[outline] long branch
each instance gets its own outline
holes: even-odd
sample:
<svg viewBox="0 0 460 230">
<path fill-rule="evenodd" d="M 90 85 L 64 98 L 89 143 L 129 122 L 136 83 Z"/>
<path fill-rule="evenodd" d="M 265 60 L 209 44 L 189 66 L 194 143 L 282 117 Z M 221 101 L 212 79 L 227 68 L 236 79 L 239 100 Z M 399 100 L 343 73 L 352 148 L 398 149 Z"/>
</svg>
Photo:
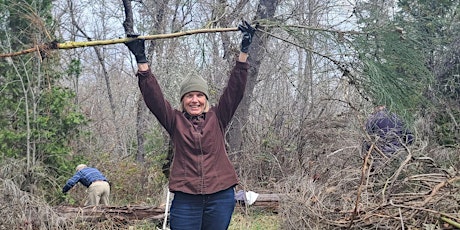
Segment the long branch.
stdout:
<svg viewBox="0 0 460 230">
<path fill-rule="evenodd" d="M 104 45 L 108 45 L 128 42 L 137 39 L 153 40 L 171 38 L 184 36 L 203 33 L 209 33 L 224 32 L 237 31 L 238 29 L 236 26 L 231 28 L 221 28 L 203 29 L 199 29 L 166 34 L 150 35 L 140 36 L 136 38 L 129 38 L 129 37 L 114 39 L 105 40 L 83 41 L 70 41 L 62 43 L 53 42 L 48 44 L 39 45 L 35 46 L 35 47 L 12 53 L 0 54 L 0 58 L 16 56 L 29 53 L 49 50 L 54 49 L 71 49 L 75 48 L 84 47 Z"/>
<path fill-rule="evenodd" d="M 129 37 L 105 40 L 81 41 L 71 41 L 60 43 L 56 41 L 49 43 L 45 44 L 37 45 L 31 48 L 16 52 L 0 54 L 0 58 L 11 57 L 34 52 L 41 52 L 56 49 L 71 49 L 75 48 L 84 47 L 104 45 L 108 45 L 128 42 L 137 39 L 153 40 L 171 38 L 191 35 L 195 34 L 208 33 L 225 32 L 238 31 L 238 27 L 234 27 L 230 28 L 208 28 L 191 30 L 172 33 L 168 34 L 164 34 L 150 35 L 140 36 L 136 38 L 129 38 Z M 289 27 L 334 33 L 345 34 L 360 34 L 359 32 L 353 31 L 343 31 L 309 27 L 301 26 L 294 26 L 283 26 L 285 27 Z M 277 38 L 294 45 L 299 46 L 282 38 L 269 34 L 273 37 Z M 329 59 L 337 64 L 338 62 L 334 60 L 327 56 L 314 52 L 319 55 Z M 279 25 L 265 25 L 262 27 L 282 27 Z M 258 31 L 269 33 L 262 30 L 258 28 Z M 313 50 L 308 49 L 310 48 L 302 47 L 305 48 L 313 52 Z"/>
<path fill-rule="evenodd" d="M 368 161 L 375 146 L 376 145 L 372 144 L 367 153 L 364 159 L 361 172 L 361 176 L 360 183 L 357 190 L 357 194 L 355 202 L 355 206 L 351 216 L 349 224 L 347 229 L 351 229 L 353 225 L 353 222 L 358 213 L 358 207 L 360 202 L 360 198 L 363 186 L 364 178 L 365 180 L 368 168 Z"/>
</svg>

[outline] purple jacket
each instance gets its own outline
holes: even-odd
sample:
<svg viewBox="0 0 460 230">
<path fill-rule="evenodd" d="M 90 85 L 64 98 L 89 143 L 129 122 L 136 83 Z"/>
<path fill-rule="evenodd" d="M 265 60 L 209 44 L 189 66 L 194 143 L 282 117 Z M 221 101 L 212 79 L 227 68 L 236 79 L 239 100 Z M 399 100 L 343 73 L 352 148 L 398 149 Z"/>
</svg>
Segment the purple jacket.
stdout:
<svg viewBox="0 0 460 230">
<path fill-rule="evenodd" d="M 383 153 L 387 154 L 392 154 L 401 148 L 405 144 L 412 144 L 413 140 L 413 135 L 404 125 L 402 121 L 398 118 L 396 114 L 392 113 L 385 109 L 383 109 L 371 115 L 368 120 L 366 124 L 366 130 L 370 136 L 375 138 L 376 145 Z"/>
<path fill-rule="evenodd" d="M 169 134 L 174 144 L 174 156 L 169 179 L 169 188 L 171 192 L 179 191 L 190 194 L 211 194 L 232 187 L 238 183 L 237 175 L 234 168 L 227 155 L 224 136 L 225 131 L 243 97 L 246 84 L 249 65 L 248 63 L 237 62 L 232 70 L 227 85 L 216 106 L 212 106 L 209 111 L 202 116 L 198 117 L 193 117 L 172 107 L 170 103 L 166 100 L 158 83 L 155 77 L 150 70 L 145 72 L 137 72 L 139 86 L 145 102 L 150 111 L 155 115 L 159 122 L 166 130 Z"/>
</svg>

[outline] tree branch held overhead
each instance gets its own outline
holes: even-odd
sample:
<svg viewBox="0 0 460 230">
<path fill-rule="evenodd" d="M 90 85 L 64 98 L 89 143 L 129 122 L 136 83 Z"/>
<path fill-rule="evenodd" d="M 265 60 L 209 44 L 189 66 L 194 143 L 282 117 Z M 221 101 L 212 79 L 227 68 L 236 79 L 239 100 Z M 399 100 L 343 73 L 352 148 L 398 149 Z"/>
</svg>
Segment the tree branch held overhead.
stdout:
<svg viewBox="0 0 460 230">
<path fill-rule="evenodd" d="M 62 49 L 69 49 L 85 47 L 109 45 L 128 42 L 137 39 L 153 40 L 173 38 L 197 34 L 208 33 L 218 33 L 238 31 L 238 27 L 233 27 L 229 28 L 209 28 L 190 30 L 167 34 L 146 35 L 140 36 L 136 38 L 121 38 L 105 40 L 81 41 L 71 41 L 60 43 L 56 41 L 40 45 L 37 45 L 31 48 L 16 52 L 0 54 L 0 58 L 12 57 L 35 52 L 48 52 L 49 50 Z M 311 30 L 342 34 L 359 34 L 355 31 L 342 31 L 325 29 L 301 26 L 277 25 L 260 25 L 266 27 L 290 27 Z M 129 28 L 132 22 L 128 20 L 124 22 L 125 29 L 128 33 L 131 29 Z M 294 45 L 296 45 L 286 40 L 270 34 L 273 37 L 277 38 Z M 259 32 L 266 33 L 268 32 L 261 30 L 257 25 L 256 28 Z"/>
<path fill-rule="evenodd" d="M 56 49 L 71 49 L 75 48 L 114 44 L 123 43 L 138 39 L 152 40 L 172 38 L 191 35 L 195 34 L 208 33 L 229 32 L 238 30 L 237 26 L 232 28 L 220 28 L 204 29 L 200 29 L 185 31 L 178 32 L 169 34 L 165 34 L 151 35 L 140 36 L 136 38 L 123 38 L 104 40 L 84 41 L 78 42 L 74 41 L 70 41 L 62 43 L 58 43 L 57 41 L 41 45 L 36 46 L 28 49 L 12 53 L 0 54 L 0 58 L 11 57 L 34 52 L 38 52 L 51 50 Z"/>
</svg>

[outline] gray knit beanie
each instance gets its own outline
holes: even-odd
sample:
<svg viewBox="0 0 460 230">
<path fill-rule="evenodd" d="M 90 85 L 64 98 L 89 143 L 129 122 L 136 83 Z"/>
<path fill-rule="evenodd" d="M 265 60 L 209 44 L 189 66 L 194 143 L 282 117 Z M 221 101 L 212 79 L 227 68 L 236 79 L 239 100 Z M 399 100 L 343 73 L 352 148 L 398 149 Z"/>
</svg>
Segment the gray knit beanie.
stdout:
<svg viewBox="0 0 460 230">
<path fill-rule="evenodd" d="M 193 91 L 198 91 L 204 93 L 207 99 L 209 98 L 208 87 L 207 83 L 202 77 L 198 76 L 194 76 L 192 75 L 186 79 L 181 83 L 180 92 L 180 100 L 181 102 L 185 94 L 186 94 Z"/>
</svg>

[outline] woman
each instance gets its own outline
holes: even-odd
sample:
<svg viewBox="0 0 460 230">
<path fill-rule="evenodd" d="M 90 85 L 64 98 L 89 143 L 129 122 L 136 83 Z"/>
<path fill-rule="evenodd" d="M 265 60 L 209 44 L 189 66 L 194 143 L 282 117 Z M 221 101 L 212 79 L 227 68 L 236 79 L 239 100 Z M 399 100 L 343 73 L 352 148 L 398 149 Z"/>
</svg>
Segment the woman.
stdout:
<svg viewBox="0 0 460 230">
<path fill-rule="evenodd" d="M 148 64 L 145 54 L 145 47 L 144 40 L 138 39 L 126 43 L 129 49 L 135 56 L 138 66 L 137 74 L 139 86 L 145 102 L 150 110 L 169 134 L 174 144 L 175 151 L 169 179 L 169 189 L 174 195 L 170 212 L 170 229 L 189 229 L 193 230 L 202 229 L 219 230 L 228 228 L 235 205 L 234 188 L 238 181 L 235 170 L 228 157 L 225 146 L 224 133 L 237 108 L 243 97 L 246 83 L 249 66 L 247 62 L 248 52 L 255 30 L 244 20 L 238 27 L 243 35 L 239 57 L 231 72 L 227 85 L 216 106 L 209 106 L 208 99 L 209 95 L 207 82 L 200 77 L 193 76 L 185 80 L 181 85 L 180 94 L 181 110 L 174 109 L 164 96 L 159 85 Z"/>
</svg>

